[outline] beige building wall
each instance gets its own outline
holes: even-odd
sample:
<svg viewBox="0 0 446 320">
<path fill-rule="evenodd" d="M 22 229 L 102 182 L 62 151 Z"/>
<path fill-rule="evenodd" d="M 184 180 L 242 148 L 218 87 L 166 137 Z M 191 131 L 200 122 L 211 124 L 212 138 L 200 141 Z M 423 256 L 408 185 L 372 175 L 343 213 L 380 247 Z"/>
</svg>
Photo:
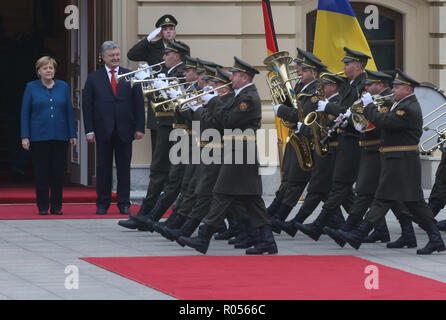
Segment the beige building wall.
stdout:
<svg viewBox="0 0 446 320">
<path fill-rule="evenodd" d="M 177 27 L 178 39 L 190 44 L 192 56 L 214 61 L 228 67 L 233 64 L 233 56 L 237 56 L 257 67 L 262 73 L 255 78 L 255 83 L 260 93 L 263 104 L 263 128 L 274 130 L 274 118 L 271 109 L 271 100 L 265 79 L 266 73 L 263 61 L 266 56 L 266 49 L 261 0 L 198 0 L 192 1 L 176 0 L 113 0 L 113 39 L 121 44 L 123 53 L 123 64 L 135 69 L 137 64 L 126 60 L 125 54 L 134 44 L 155 29 L 155 23 L 160 16 L 167 13 L 174 15 L 179 23 Z M 442 88 L 446 88 L 446 18 L 446 0 L 435 1 L 427 0 L 374 0 L 373 3 L 390 8 L 403 14 L 404 70 L 418 80 L 431 82 Z M 279 48 L 290 52 L 293 57 L 296 53 L 296 47 L 306 48 L 306 15 L 317 8 L 317 0 L 301 0 L 293 1 L 271 0 L 274 19 Z M 148 149 L 150 139 L 147 133 L 145 140 L 134 143 L 133 162 L 135 166 L 149 164 L 151 159 Z M 274 162 L 277 157 L 276 147 L 268 151 Z M 356 1 L 370 3 L 373 1 Z M 262 162 L 266 162 L 265 157 Z"/>
</svg>

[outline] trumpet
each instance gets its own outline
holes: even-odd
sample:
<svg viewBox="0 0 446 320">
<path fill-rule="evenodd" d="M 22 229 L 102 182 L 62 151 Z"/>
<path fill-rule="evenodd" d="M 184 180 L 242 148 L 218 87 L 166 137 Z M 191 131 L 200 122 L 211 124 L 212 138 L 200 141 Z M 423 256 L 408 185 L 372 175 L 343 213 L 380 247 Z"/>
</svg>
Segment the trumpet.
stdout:
<svg viewBox="0 0 446 320">
<path fill-rule="evenodd" d="M 210 90 L 205 91 L 192 97 L 185 99 L 179 99 L 178 102 L 178 106 L 180 109 L 180 111 L 184 111 L 188 109 L 188 107 L 185 107 L 183 106 L 195 100 L 199 99 L 203 96 L 207 94 L 232 85 L 232 82 L 230 82 L 228 83 L 212 89 Z M 223 96 L 224 94 L 223 95 L 219 95 L 219 96 Z"/>
<path fill-rule="evenodd" d="M 131 78 L 129 81 L 132 87 L 136 85 L 137 84 L 149 84 L 155 81 L 159 80 L 166 81 L 164 80 L 171 81 L 181 81 L 187 79 L 184 77 L 168 77 L 164 78 L 154 78 L 139 80 L 135 78 Z M 163 89 L 165 88 L 161 88 L 159 90 Z"/>
<path fill-rule="evenodd" d="M 143 89 L 143 94 L 145 95 L 149 94 L 154 93 L 161 90 L 167 90 L 169 89 L 178 87 L 183 86 L 191 86 L 198 82 L 199 81 L 191 81 L 193 82 L 179 83 L 175 84 L 165 87 L 157 89 L 156 88 L 152 89 Z"/>
<path fill-rule="evenodd" d="M 144 71 L 148 69 L 153 69 L 155 67 L 159 67 L 159 69 L 154 71 L 152 70 L 151 73 L 154 74 L 161 72 L 162 68 L 162 65 L 165 64 L 165 61 L 160 62 L 160 63 L 149 66 L 133 71 L 123 74 L 119 75 L 115 75 L 115 79 L 117 83 L 122 79 L 124 79 L 128 82 L 130 82 L 132 78 L 132 76 L 139 72 Z"/>
<path fill-rule="evenodd" d="M 362 130 L 367 131 L 373 130 L 375 126 L 371 126 L 367 118 L 363 115 L 364 107 L 361 99 L 356 100 L 351 107 L 352 116 L 352 120 L 355 125 L 359 124 L 362 128 Z M 393 94 L 391 94 L 384 96 L 378 94 L 372 96 L 373 102 L 380 110 L 384 103 L 393 100 Z"/>
</svg>

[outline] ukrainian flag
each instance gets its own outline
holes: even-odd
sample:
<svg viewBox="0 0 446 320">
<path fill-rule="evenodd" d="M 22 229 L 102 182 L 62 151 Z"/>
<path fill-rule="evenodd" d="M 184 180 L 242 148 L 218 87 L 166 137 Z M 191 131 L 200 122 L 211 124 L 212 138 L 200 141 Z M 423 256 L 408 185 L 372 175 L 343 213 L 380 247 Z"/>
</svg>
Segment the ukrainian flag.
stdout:
<svg viewBox="0 0 446 320">
<path fill-rule="evenodd" d="M 373 59 L 369 59 L 366 69 L 376 71 L 377 69 L 371 52 L 366 39 L 363 33 L 358 21 L 348 0 L 319 0 L 318 6 L 313 53 L 321 59 L 323 63 L 327 65 L 328 69 L 334 73 L 343 71 L 343 62 L 341 61 L 344 57 L 344 47 L 369 55 Z"/>
</svg>

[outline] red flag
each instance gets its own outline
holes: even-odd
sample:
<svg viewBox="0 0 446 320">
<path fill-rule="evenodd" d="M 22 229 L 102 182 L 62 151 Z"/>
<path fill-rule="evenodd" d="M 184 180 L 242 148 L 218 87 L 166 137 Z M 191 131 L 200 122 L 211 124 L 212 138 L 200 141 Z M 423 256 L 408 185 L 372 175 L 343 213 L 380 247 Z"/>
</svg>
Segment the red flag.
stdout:
<svg viewBox="0 0 446 320">
<path fill-rule="evenodd" d="M 268 55 L 278 52 L 278 48 L 274 25 L 272 14 L 270 1 L 268 0 L 262 0 L 263 15 L 264 17 L 265 32 Z"/>
</svg>

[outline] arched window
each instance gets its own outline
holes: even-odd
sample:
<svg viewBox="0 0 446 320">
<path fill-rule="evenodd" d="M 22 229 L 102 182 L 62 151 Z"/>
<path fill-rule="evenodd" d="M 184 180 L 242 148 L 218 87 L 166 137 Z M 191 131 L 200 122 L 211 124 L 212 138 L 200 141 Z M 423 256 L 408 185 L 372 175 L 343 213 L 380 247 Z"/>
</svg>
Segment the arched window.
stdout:
<svg viewBox="0 0 446 320">
<path fill-rule="evenodd" d="M 368 42 L 378 69 L 382 71 L 390 71 L 396 68 L 403 68 L 403 54 L 402 31 L 402 15 L 396 11 L 374 4 L 354 2 L 351 4 L 360 25 Z M 312 51 L 313 47 L 316 21 L 316 17 L 317 9 L 307 14 L 307 50 Z M 377 6 L 379 14 L 379 24 L 378 29 L 367 29 L 365 26 L 365 21 L 369 13 L 365 13 L 365 8 L 370 5 Z"/>
</svg>

